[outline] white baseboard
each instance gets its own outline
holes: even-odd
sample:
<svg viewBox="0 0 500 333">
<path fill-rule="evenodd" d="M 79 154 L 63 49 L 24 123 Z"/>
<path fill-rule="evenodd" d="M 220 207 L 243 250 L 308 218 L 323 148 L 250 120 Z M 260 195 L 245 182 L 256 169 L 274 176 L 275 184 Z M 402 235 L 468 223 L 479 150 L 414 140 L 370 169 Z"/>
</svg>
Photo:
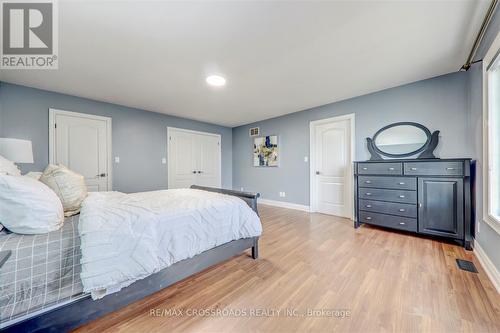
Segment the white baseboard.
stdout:
<svg viewBox="0 0 500 333">
<path fill-rule="evenodd" d="M 310 207 L 305 205 L 298 204 L 280 201 L 265 199 L 258 199 L 258 203 L 261 204 L 279 207 L 297 210 L 303 211 L 310 212 Z"/>
<path fill-rule="evenodd" d="M 500 293 L 500 274 L 498 270 L 484 251 L 476 239 L 474 242 L 474 254 L 481 264 L 483 268 L 486 272 L 489 278 L 495 287 L 498 293 Z"/>
</svg>

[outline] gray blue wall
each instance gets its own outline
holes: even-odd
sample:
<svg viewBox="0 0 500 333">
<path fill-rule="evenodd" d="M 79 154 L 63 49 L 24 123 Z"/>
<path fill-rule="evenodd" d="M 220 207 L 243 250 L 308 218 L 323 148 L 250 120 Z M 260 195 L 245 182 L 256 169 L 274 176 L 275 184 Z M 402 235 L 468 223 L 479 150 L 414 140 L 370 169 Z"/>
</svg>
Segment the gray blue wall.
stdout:
<svg viewBox="0 0 500 333">
<path fill-rule="evenodd" d="M 222 186 L 228 188 L 232 188 L 232 130 L 229 128 L 165 115 L 87 99 L 10 84 L 2 82 L 0 86 L 0 136 L 32 140 L 33 146 L 35 163 L 21 165 L 22 172 L 43 170 L 47 166 L 48 160 L 48 109 L 53 108 L 71 111 L 111 117 L 112 121 L 112 132 L 113 156 L 120 156 L 120 164 L 113 163 L 113 184 L 114 190 L 126 192 L 146 191 L 167 188 L 167 164 L 161 164 L 162 157 L 167 157 L 167 126 L 222 134 Z"/>
<path fill-rule="evenodd" d="M 233 129 L 233 187 L 237 189 L 243 187 L 248 190 L 261 192 L 263 198 L 305 205 L 309 205 L 309 163 L 304 163 L 304 156 L 309 156 L 309 121 L 353 113 L 355 114 L 356 160 L 364 160 L 368 158 L 365 139 L 372 136 L 380 128 L 391 123 L 401 121 L 414 121 L 426 126 L 431 130 L 441 130 L 440 143 L 436 152 L 439 157 L 470 157 L 469 140 L 465 134 L 467 127 L 467 73 L 454 73 L 446 75 L 323 106 L 239 127 Z M 277 168 L 256 168 L 252 166 L 252 140 L 249 136 L 248 129 L 254 126 L 259 126 L 263 135 L 275 134 L 279 135 L 281 165 Z M 279 198 L 279 191 L 285 191 L 286 198 Z"/>
<path fill-rule="evenodd" d="M 499 271 L 500 271 L 500 234 L 495 231 L 488 224 L 483 222 L 483 171 L 483 141 L 483 119 L 482 115 L 483 111 L 482 69 L 482 63 L 477 63 L 468 72 L 469 109 L 468 130 L 471 135 L 473 158 L 477 160 L 476 179 L 476 219 L 480 224 L 479 232 L 476 233 L 476 239 Z M 479 48 L 475 59 L 482 59 L 488 50 L 496 36 L 500 30 L 500 9 L 497 8 L 496 13 L 493 18 L 481 44 Z"/>
</svg>

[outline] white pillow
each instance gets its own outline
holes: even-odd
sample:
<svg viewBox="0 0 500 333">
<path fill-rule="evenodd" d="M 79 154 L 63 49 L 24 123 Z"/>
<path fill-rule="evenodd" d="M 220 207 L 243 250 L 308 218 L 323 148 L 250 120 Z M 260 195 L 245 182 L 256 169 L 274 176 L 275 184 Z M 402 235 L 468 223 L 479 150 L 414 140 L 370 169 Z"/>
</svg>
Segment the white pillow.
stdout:
<svg viewBox="0 0 500 333">
<path fill-rule="evenodd" d="M 45 170 L 39 180 L 45 184 L 53 190 L 61 200 L 65 212 L 65 216 L 71 216 L 79 213 L 83 201 L 87 196 L 87 188 L 83 176 L 69 169 L 62 165 L 54 165 L 50 164 Z"/>
<path fill-rule="evenodd" d="M 16 176 L 20 176 L 21 174 L 19 169 L 14 163 L 0 155 L 0 174 L 4 174 Z"/>
<path fill-rule="evenodd" d="M 63 225 L 64 219 L 64 214 L 61 202 L 55 193 L 48 187 L 42 183 L 32 178 L 21 176 L 0 175 L 0 222 L 6 228 L 13 232 L 23 234 L 38 234 L 45 233 L 59 229 Z"/>
</svg>

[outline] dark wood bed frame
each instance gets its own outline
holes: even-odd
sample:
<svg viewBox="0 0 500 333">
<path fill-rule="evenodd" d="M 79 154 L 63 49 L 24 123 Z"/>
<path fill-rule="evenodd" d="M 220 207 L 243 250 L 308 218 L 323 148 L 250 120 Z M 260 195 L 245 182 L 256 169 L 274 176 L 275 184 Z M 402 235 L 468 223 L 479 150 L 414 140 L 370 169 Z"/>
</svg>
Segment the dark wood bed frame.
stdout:
<svg viewBox="0 0 500 333">
<path fill-rule="evenodd" d="M 253 237 L 232 241 L 201 253 L 191 258 L 180 261 L 146 278 L 136 282 L 118 292 L 109 295 L 99 300 L 92 300 L 90 295 L 60 306 L 1 329 L 2 332 L 67 332 L 93 320 L 133 303 L 203 270 L 237 255 L 246 250 L 252 248 L 252 259 L 258 259 L 258 237 Z M 244 200 L 258 215 L 257 204 L 258 193 L 254 193 L 196 186 L 194 185 L 190 188 L 236 196 Z"/>
</svg>

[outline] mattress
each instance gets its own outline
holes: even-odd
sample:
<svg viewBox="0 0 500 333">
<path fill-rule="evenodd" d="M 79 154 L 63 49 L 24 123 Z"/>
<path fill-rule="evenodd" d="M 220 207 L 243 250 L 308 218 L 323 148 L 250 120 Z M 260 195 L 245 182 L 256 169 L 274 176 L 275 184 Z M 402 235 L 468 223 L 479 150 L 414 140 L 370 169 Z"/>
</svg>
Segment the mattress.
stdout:
<svg viewBox="0 0 500 333">
<path fill-rule="evenodd" d="M 66 219 L 62 228 L 47 234 L 35 235 L 22 235 L 13 233 L 0 235 L 0 251 L 11 250 L 12 254 L 5 264 L 0 269 L 0 328 L 15 321 L 21 320 L 39 312 L 88 295 L 83 293 L 83 288 L 80 277 L 81 268 L 80 261 L 81 255 L 78 228 L 79 214 Z"/>
</svg>

